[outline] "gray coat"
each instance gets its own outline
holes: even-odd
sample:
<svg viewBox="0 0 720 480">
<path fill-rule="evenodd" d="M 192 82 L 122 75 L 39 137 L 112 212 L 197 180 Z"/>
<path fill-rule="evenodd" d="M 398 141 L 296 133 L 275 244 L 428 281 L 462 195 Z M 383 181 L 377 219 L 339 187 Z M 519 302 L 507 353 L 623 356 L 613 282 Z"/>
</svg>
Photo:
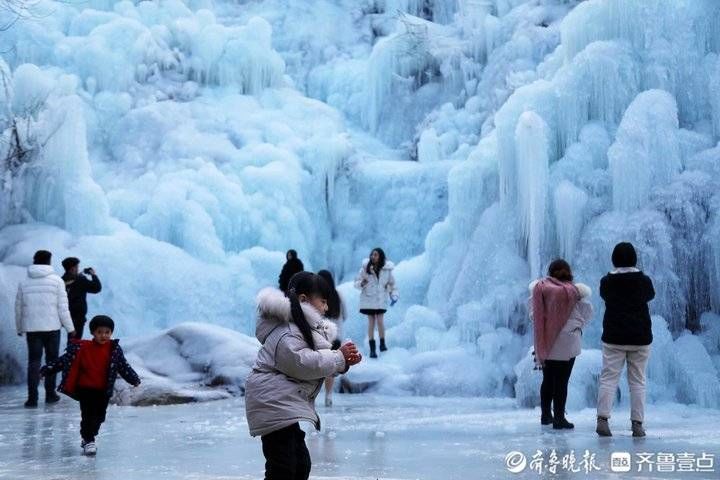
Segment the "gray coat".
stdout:
<svg viewBox="0 0 720 480">
<path fill-rule="evenodd" d="M 548 355 L 548 360 L 556 360 L 567 361 L 580 355 L 582 346 L 582 331 L 593 317 L 593 309 L 590 299 L 592 293 L 591 289 L 587 285 L 580 283 L 576 283 L 575 285 L 580 295 L 580 299 L 573 309 L 565 325 L 560 332 L 551 349 Z M 529 287 L 531 294 L 538 281 L 532 281 Z M 529 301 L 530 318 L 533 319 L 532 305 L 532 301 Z"/>
<path fill-rule="evenodd" d="M 262 345 L 253 369 L 246 382 L 246 413 L 251 436 L 262 436 L 286 427 L 300 421 L 310 421 L 320 430 L 320 421 L 314 407 L 314 401 L 321 387 L 324 378 L 348 370 L 342 353 L 336 350 L 329 350 L 336 335 L 335 323 L 325 320 L 310 304 L 302 304 L 304 315 L 312 329 L 316 350 L 310 348 L 299 329 L 291 320 L 290 303 L 281 291 L 274 289 L 263 289 L 257 297 L 258 309 L 256 336 Z"/>
</svg>

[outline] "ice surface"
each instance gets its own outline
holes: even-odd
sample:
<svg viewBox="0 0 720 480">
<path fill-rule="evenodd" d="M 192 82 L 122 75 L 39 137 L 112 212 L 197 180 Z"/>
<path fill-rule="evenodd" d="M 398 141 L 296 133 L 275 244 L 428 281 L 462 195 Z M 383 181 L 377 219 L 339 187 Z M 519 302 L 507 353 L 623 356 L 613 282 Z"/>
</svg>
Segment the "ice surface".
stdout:
<svg viewBox="0 0 720 480">
<path fill-rule="evenodd" d="M 610 454 L 615 451 L 712 453 L 717 454 L 720 444 L 716 429 L 720 416 L 717 410 L 681 405 L 650 405 L 647 411 L 647 436 L 640 444 L 630 436 L 627 408 L 616 409 L 612 424 L 615 436 L 608 441 L 598 439 L 594 432 L 595 410 L 569 408 L 568 417 L 577 425 L 574 432 L 557 433 L 539 426 L 539 409 L 518 409 L 511 399 L 416 398 L 389 396 L 335 394 L 333 408 L 318 407 L 324 430 L 317 435 L 308 429 L 306 440 L 313 461 L 312 478 L 356 480 L 376 479 L 418 479 L 509 478 L 504 457 L 514 449 L 530 457 L 539 449 L 547 459 L 554 448 L 559 457 L 573 452 L 579 459 L 586 449 L 595 454 L 599 470 L 588 478 L 610 478 Z M 260 440 L 249 437 L 242 398 L 208 403 L 157 407 L 111 407 L 98 438 L 98 456 L 92 460 L 79 455 L 79 410 L 76 403 L 65 398 L 54 407 L 30 411 L 21 408 L 22 390 L 0 388 L 0 409 L 4 420 L 0 428 L 0 475 L 19 480 L 46 478 L 49 469 L 54 479 L 130 479 L 151 477 L 163 480 L 251 479 L 262 477 L 263 463 Z M 676 478 L 677 473 L 645 473 L 643 479 Z M 516 478 L 538 478 L 538 474 L 527 470 Z"/>
</svg>

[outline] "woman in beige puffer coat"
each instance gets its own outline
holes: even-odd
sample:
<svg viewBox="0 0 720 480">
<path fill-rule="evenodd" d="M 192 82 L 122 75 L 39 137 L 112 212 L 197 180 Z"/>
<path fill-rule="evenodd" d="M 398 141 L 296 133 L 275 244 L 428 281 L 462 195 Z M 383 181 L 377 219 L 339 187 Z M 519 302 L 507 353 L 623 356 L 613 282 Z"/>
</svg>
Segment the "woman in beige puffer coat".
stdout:
<svg viewBox="0 0 720 480">
<path fill-rule="evenodd" d="M 283 479 L 308 479 L 311 466 L 310 457 L 304 442 L 304 433 L 299 426 L 300 421 L 311 422 L 319 431 L 321 422 L 314 408 L 314 401 L 326 377 L 338 373 L 343 373 L 362 360 L 354 344 L 348 342 L 335 351 L 330 349 L 336 334 L 336 326 L 322 317 L 327 307 L 326 299 L 327 285 L 321 277 L 309 272 L 300 272 L 293 276 L 288 286 L 287 296 L 277 289 L 264 289 L 258 296 L 258 316 L 255 335 L 262 344 L 258 357 L 245 385 L 246 413 L 251 436 L 261 436 L 266 463 L 266 480 Z"/>
</svg>

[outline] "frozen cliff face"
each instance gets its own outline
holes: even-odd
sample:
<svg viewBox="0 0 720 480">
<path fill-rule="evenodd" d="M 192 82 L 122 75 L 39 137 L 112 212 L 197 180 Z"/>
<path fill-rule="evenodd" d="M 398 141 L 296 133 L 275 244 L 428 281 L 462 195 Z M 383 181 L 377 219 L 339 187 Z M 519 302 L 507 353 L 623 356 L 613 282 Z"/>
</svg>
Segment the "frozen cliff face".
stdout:
<svg viewBox="0 0 720 480">
<path fill-rule="evenodd" d="M 381 368 L 369 368 L 361 377 L 389 390 L 430 394 L 515 395 L 528 404 L 527 355 L 533 332 L 526 313 L 527 284 L 560 255 L 572 262 L 577 278 L 596 289 L 616 241 L 630 240 L 637 246 L 641 267 L 654 278 L 658 295 L 650 308 L 661 317 L 662 351 L 674 352 L 684 369 L 718 366 L 711 319 L 720 306 L 719 202 L 720 162 L 720 5 L 713 1 L 549 0 L 427 1 L 273 0 L 238 4 L 170 1 L 140 3 L 95 1 L 80 5 L 40 1 L 37 21 L 16 23 L 0 37 L 2 153 L 0 203 L 0 273 L 8 303 L 34 249 L 52 248 L 56 263 L 71 253 L 97 268 L 106 284 L 102 295 L 91 298 L 91 312 L 116 316 L 120 336 L 144 335 L 187 321 L 204 321 L 251 333 L 255 291 L 275 282 L 287 248 L 297 248 L 308 268 L 330 267 L 342 283 L 352 279 L 372 247 L 382 246 L 394 262 L 402 299 L 387 315 L 389 343 L 396 349 Z M 708 393 L 679 381 L 679 374 L 659 365 L 652 377 L 672 399 L 707 404 Z M 577 406 L 589 397 L 598 360 L 592 349 L 578 366 Z M 352 315 L 344 331 L 360 343 L 365 337 L 364 319 L 356 313 L 357 293 L 346 283 L 343 287 Z M 12 313 L 9 306 L 2 311 L 2 355 L 20 359 L 23 346 L 12 341 Z M 599 348 L 602 302 L 594 295 L 597 315 L 583 336 L 587 349 Z"/>
<path fill-rule="evenodd" d="M 610 254 L 616 241 L 631 240 L 640 251 L 640 266 L 652 276 L 659 291 L 651 310 L 667 319 L 669 343 L 681 356 L 693 337 L 688 337 L 674 347 L 672 338 L 680 336 L 686 327 L 699 332 L 699 315 L 712 308 L 715 267 L 713 188 L 719 178 L 713 166 L 720 158 L 712 146 L 717 143 L 714 77 L 710 76 L 717 63 L 719 7 L 711 2 L 682 2 L 668 6 L 653 2 L 593 1 L 582 2 L 559 22 L 560 39 L 554 52 L 535 62 L 528 82 L 520 83 L 483 129 L 484 137 L 477 146 L 495 166 L 499 190 L 488 202 L 498 201 L 503 213 L 483 228 L 497 239 L 494 246 L 479 242 L 479 237 L 468 235 L 468 222 L 460 226 L 444 221 L 433 228 L 427 238 L 426 258 L 431 266 L 427 304 L 443 314 L 448 328 L 458 324 L 470 336 L 460 336 L 461 344 L 470 343 L 480 357 L 488 330 L 508 325 L 524 346 L 532 343 L 525 308 L 526 293 L 521 284 L 542 273 L 551 259 L 563 255 L 573 263 L 578 279 L 596 287 L 601 276 L 611 269 Z M 468 189 L 450 177 L 448 219 L 457 218 L 476 207 L 478 192 L 485 191 L 481 180 L 463 180 L 478 189 Z M 528 136 L 519 134 L 536 115 L 547 130 L 544 142 L 528 148 Z M 598 317 L 585 335 L 587 347 L 598 346 L 601 329 L 602 302 L 595 296 Z M 679 386 L 669 397 L 701 400 L 703 394 L 686 394 Z M 546 153 L 549 175 L 536 171 L 537 159 Z M 459 267 L 471 254 L 478 268 L 469 270 Z M 697 356 L 693 361 L 712 367 L 711 356 Z M 505 269 L 497 274 L 490 267 L 499 257 Z M 519 361 L 526 353 L 525 349 L 506 350 Z M 675 384 L 675 377 L 661 375 L 655 380 Z M 478 154 L 471 155 L 460 165 L 472 165 Z M 493 207 L 472 219 L 485 219 Z M 513 381 L 524 369 L 506 375 Z M 525 268 L 514 267 L 516 255 Z M 490 287 L 481 277 L 493 279 Z M 476 108 L 473 101 L 464 111 Z"/>
</svg>

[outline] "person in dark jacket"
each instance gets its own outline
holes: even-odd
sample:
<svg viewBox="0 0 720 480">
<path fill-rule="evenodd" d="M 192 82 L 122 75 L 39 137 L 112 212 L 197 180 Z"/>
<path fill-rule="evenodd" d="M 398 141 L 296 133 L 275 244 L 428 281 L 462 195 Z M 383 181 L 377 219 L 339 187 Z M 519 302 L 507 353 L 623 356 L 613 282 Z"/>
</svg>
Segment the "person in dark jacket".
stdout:
<svg viewBox="0 0 720 480">
<path fill-rule="evenodd" d="M 297 273 L 304 271 L 304 266 L 302 261 L 298 257 L 297 251 L 291 249 L 286 252 L 286 261 L 279 276 L 279 288 L 282 292 L 286 292 L 287 290 L 290 279 Z"/>
<path fill-rule="evenodd" d="M 89 325 L 93 340 L 71 339 L 64 355 L 42 367 L 40 372 L 42 376 L 53 374 L 62 371 L 62 380 L 57 390 L 80 402 L 81 418 L 80 431 L 82 439 L 82 445 L 84 455 L 95 455 L 97 451 L 95 440 L 101 425 L 105 420 L 108 404 L 113 393 L 114 385 L 118 375 L 133 386 L 141 385 L 140 378 L 127 361 L 117 339 L 111 339 L 114 328 L 114 321 L 108 316 L 100 315 L 93 318 Z"/>
<path fill-rule="evenodd" d="M 62 278 L 65 283 L 66 290 L 68 297 L 70 312 L 73 323 L 75 327 L 75 338 L 82 338 L 88 308 L 87 303 L 87 293 L 96 294 L 101 292 L 102 285 L 93 268 L 87 268 L 81 274 L 79 269 L 80 259 L 73 257 L 68 257 L 61 262 L 65 272 Z M 91 275 L 89 280 L 84 274 Z M 68 339 L 72 338 L 69 334 Z"/>
<path fill-rule="evenodd" d="M 645 431 L 643 427 L 646 383 L 645 372 L 650 352 L 650 345 L 652 341 L 651 319 L 648 304 L 655 296 L 653 284 L 650 278 L 637 268 L 637 254 L 632 244 L 624 242 L 616 245 L 612 254 L 612 261 L 615 269 L 602 278 L 600 285 L 600 295 L 605 302 L 602 339 L 603 345 L 603 363 L 598 394 L 597 423 L 596 433 L 601 436 L 612 436 L 608 422 L 620 375 L 626 362 L 631 401 L 631 417 L 632 433 L 634 437 L 645 437 Z"/>
</svg>

